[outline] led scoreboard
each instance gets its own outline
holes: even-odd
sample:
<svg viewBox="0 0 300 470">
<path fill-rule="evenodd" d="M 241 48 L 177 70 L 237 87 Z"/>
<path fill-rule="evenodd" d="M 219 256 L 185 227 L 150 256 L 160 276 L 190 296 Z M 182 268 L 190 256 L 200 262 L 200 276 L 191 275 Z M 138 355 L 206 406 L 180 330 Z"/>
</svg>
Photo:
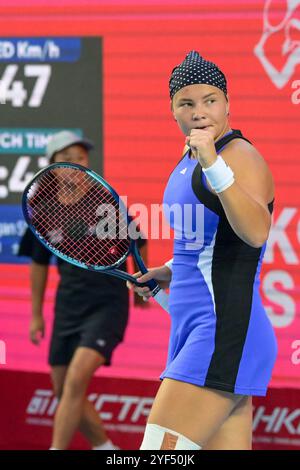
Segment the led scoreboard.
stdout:
<svg viewBox="0 0 300 470">
<path fill-rule="evenodd" d="M 7 37 L 0 39 L 0 262 L 19 262 L 15 254 L 18 248 L 18 241 L 25 228 L 20 206 L 22 192 L 26 184 L 38 170 L 48 163 L 44 155 L 47 143 L 52 134 L 64 129 L 69 129 L 80 135 L 85 135 L 95 143 L 95 150 L 91 154 L 91 167 L 101 173 L 102 167 L 102 43 L 101 37 L 23 37 L 11 38 Z"/>
</svg>

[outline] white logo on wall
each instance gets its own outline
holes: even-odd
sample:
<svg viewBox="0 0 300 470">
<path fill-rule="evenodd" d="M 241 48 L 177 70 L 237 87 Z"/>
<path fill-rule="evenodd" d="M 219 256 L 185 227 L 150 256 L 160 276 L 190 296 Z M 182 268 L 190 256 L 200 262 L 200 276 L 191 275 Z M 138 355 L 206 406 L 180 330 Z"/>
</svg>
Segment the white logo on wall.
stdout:
<svg viewBox="0 0 300 470">
<path fill-rule="evenodd" d="M 300 435 L 300 408 L 290 408 L 286 406 L 279 406 L 281 407 L 273 406 L 268 412 L 265 406 L 254 407 L 253 420 L 253 430 L 254 432 L 272 435 L 281 434 L 285 433 L 284 437 L 296 437 Z M 296 440 L 299 446 L 299 439 Z M 285 443 L 291 444 L 291 442 L 287 442 Z"/>
<path fill-rule="evenodd" d="M 92 392 L 88 396 L 89 401 L 93 404 L 96 410 L 104 423 L 105 429 L 111 431 L 119 431 L 127 433 L 143 433 L 146 420 L 148 416 L 154 400 L 154 397 L 147 397 L 132 395 L 121 395 L 108 393 L 102 394 Z M 58 400 L 54 395 L 52 390 L 44 389 L 36 389 L 28 404 L 26 411 L 26 423 L 31 425 L 52 427 L 54 415 L 58 404 Z"/>
<path fill-rule="evenodd" d="M 260 61 L 270 79 L 278 89 L 282 89 L 292 77 L 298 64 L 300 64 L 300 40 L 293 37 L 299 37 L 300 27 L 299 11 L 295 12 L 300 5 L 300 0 L 288 0 L 276 3 L 272 0 L 266 0 L 263 15 L 263 32 L 258 44 L 254 47 L 254 52 Z M 281 46 L 281 50 L 277 52 L 280 56 L 285 57 L 285 63 L 281 69 L 276 68 L 266 54 L 266 44 L 268 40 L 276 34 L 284 36 Z M 271 15 L 275 16 L 275 14 L 284 13 L 283 17 L 280 21 L 276 23 L 271 19 Z"/>
</svg>

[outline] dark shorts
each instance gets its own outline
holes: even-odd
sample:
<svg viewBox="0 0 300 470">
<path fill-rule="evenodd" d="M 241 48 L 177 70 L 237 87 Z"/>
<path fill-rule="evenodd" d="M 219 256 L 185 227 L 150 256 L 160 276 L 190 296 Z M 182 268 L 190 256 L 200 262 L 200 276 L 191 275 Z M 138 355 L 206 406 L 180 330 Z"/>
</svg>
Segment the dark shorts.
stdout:
<svg viewBox="0 0 300 470">
<path fill-rule="evenodd" d="M 124 335 L 128 317 L 125 310 L 121 321 L 119 316 L 114 317 L 114 313 L 107 308 L 107 312 L 100 311 L 88 316 L 74 331 L 61 328 L 58 322 L 55 321 L 50 345 L 49 358 L 49 363 L 51 366 L 64 365 L 69 365 L 75 352 L 78 347 L 86 347 L 95 350 L 105 357 L 105 361 L 104 365 L 109 366 L 111 362 L 113 351 L 122 340 Z"/>
</svg>

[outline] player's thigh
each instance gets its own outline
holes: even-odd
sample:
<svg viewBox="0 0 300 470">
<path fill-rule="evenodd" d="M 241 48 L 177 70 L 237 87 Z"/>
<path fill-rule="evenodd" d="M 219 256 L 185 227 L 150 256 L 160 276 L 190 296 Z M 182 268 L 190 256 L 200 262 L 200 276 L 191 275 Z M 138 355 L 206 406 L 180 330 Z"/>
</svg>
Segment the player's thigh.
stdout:
<svg viewBox="0 0 300 470">
<path fill-rule="evenodd" d="M 151 411 L 149 417 L 148 422 L 162 426 L 177 432 L 185 436 L 202 447 L 206 444 L 211 437 L 215 434 L 231 413 L 234 408 L 242 398 L 242 396 L 209 388 L 197 386 L 189 383 L 166 378 L 162 383 L 156 397 Z"/>
<path fill-rule="evenodd" d="M 248 396 L 244 396 L 242 400 L 238 403 L 229 416 L 216 433 L 207 443 L 203 450 L 251 450 L 252 446 L 252 422 L 253 418 L 252 403 L 252 397 Z"/>
</svg>

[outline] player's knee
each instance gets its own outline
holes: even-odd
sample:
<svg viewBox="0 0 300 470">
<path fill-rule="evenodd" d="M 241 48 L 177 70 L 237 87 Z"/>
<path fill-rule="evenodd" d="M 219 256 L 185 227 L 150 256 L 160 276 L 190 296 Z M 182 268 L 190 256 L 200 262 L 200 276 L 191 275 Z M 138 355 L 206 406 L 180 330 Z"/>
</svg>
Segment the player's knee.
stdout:
<svg viewBox="0 0 300 470">
<path fill-rule="evenodd" d="M 82 371 L 74 370 L 70 369 L 72 370 L 69 370 L 65 381 L 64 388 L 64 394 L 67 394 L 69 398 L 78 398 L 85 394 L 86 389 L 90 379 L 90 377 L 87 377 Z"/>
<path fill-rule="evenodd" d="M 201 450 L 201 446 L 179 433 L 170 429 L 152 423 L 146 425 L 143 441 L 140 448 L 142 450 Z"/>
</svg>

